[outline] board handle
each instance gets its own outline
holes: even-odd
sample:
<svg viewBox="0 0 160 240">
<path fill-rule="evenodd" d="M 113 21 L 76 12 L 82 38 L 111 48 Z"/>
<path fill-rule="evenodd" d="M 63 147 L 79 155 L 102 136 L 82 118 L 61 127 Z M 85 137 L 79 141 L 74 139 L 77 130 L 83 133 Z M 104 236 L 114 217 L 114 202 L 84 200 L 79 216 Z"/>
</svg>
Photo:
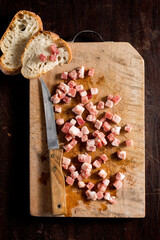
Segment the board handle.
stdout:
<svg viewBox="0 0 160 240">
<path fill-rule="evenodd" d="M 75 35 L 72 41 L 70 42 L 75 42 L 76 39 L 80 34 L 85 33 L 93 33 L 97 35 L 103 43 L 104 42 L 105 42 L 101 35 L 97 32 L 96 31 L 88 30 L 85 30 L 81 31 Z"/>
<path fill-rule="evenodd" d="M 53 149 L 55 150 L 50 149 L 49 151 L 50 169 L 51 188 L 52 209 L 53 216 L 54 215 L 65 215 L 66 213 L 66 204 L 65 187 L 65 183 L 64 176 L 62 170 L 62 164 L 61 164 L 63 153 L 63 149 Z"/>
</svg>

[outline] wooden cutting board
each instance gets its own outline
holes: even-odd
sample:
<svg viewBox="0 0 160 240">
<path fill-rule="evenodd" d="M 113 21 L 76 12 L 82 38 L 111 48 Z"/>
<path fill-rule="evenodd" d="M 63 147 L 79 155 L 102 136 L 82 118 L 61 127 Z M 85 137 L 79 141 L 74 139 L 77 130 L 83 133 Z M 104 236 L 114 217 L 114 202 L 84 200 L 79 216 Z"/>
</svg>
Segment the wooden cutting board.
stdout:
<svg viewBox="0 0 160 240">
<path fill-rule="evenodd" d="M 123 126 L 127 123 L 133 124 L 133 129 L 131 133 L 122 132 L 118 138 L 122 141 L 119 147 L 113 147 L 109 144 L 93 153 L 88 153 L 95 159 L 104 152 L 110 158 L 104 166 L 112 183 L 114 176 L 118 171 L 124 172 L 126 177 L 124 181 L 123 188 L 117 191 L 110 186 L 111 194 L 116 196 L 117 200 L 116 204 L 112 205 L 103 200 L 99 201 L 87 201 L 84 193 L 85 189 L 78 189 L 76 184 L 73 186 L 66 186 L 67 216 L 71 217 L 132 217 L 136 218 L 145 216 L 145 156 L 144 115 L 144 61 L 138 52 L 128 43 L 123 43 L 105 42 L 103 43 L 69 43 L 72 50 L 73 58 L 69 64 L 62 67 L 58 66 L 44 76 L 42 76 L 52 94 L 54 93 L 57 86 L 60 82 L 60 75 L 62 71 L 70 71 L 79 66 L 84 65 L 86 69 L 95 68 L 95 75 L 93 78 L 87 77 L 82 80 L 78 80 L 78 83 L 82 83 L 86 90 L 92 87 L 98 87 L 100 93 L 92 98 L 93 103 L 97 103 L 101 99 L 106 100 L 107 94 L 119 94 L 123 98 L 119 104 L 109 111 L 119 114 L 122 118 L 119 126 Z M 51 209 L 51 201 L 50 184 L 49 167 L 48 152 L 46 140 L 46 130 L 40 81 L 35 79 L 30 81 L 30 213 L 34 216 L 52 216 Z M 77 97 L 72 100 L 70 104 L 62 104 L 63 114 L 55 114 L 56 118 L 62 116 L 65 121 L 75 116 L 70 109 L 80 100 L 77 93 Z M 79 144 L 69 153 L 64 153 L 64 156 L 72 158 L 73 163 L 77 164 L 77 154 L 85 152 L 85 146 Z M 116 155 L 117 149 L 123 149 L 127 151 L 127 159 L 122 161 L 117 159 Z M 134 146 L 126 148 L 124 144 L 125 139 L 134 139 Z M 97 182 L 98 178 L 97 174 L 98 170 L 94 169 L 90 181 Z M 59 140 L 61 147 L 64 140 L 64 136 L 58 127 Z M 85 124 L 92 130 L 94 129 L 92 124 Z M 109 109 L 105 108 L 105 111 L 100 110 L 100 115 Z M 68 173 L 64 171 L 65 176 Z"/>
</svg>

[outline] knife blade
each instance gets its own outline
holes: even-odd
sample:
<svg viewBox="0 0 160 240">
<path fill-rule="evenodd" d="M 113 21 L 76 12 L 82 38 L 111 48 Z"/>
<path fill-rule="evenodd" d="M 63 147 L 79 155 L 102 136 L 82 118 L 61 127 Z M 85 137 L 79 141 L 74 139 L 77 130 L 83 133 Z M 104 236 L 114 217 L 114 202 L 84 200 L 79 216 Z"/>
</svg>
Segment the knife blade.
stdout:
<svg viewBox="0 0 160 240">
<path fill-rule="evenodd" d="M 49 152 L 50 177 L 51 181 L 51 191 L 52 207 L 52 211 L 53 215 L 65 215 L 66 213 L 66 204 L 65 189 L 65 185 L 64 176 L 62 171 L 62 167 L 61 163 L 63 155 L 63 150 L 59 148 L 58 138 L 57 135 L 56 124 L 53 109 L 53 105 L 51 101 L 51 96 L 49 91 L 45 83 L 41 77 L 40 77 L 42 92 L 44 107 L 45 118 L 46 126 L 46 130 L 47 140 Z"/>
</svg>

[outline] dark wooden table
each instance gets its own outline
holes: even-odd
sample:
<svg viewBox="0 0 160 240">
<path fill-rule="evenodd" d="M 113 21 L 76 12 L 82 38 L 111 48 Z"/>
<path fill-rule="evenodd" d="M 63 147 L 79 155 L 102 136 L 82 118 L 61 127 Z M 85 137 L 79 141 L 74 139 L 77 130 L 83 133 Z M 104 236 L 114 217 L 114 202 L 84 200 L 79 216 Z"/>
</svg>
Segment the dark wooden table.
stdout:
<svg viewBox="0 0 160 240">
<path fill-rule="evenodd" d="M 105 41 L 122 41 L 131 43 L 139 52 L 143 57 L 145 61 L 145 95 L 146 105 L 145 109 L 146 119 L 146 217 L 143 219 L 89 219 L 37 218 L 29 216 L 29 81 L 25 79 L 20 75 L 14 76 L 6 76 L 0 71 L 0 240 L 25 240 L 74 239 L 97 239 L 101 240 L 105 239 L 136 240 L 160 239 L 160 148 L 160 0 L 124 0 L 99 0 L 95 1 L 79 0 L 56 0 L 58 1 L 46 0 L 29 1 L 21 0 L 0 0 L 0 37 L 3 34 L 11 19 L 17 11 L 24 9 L 33 11 L 41 16 L 44 24 L 44 29 L 54 31 L 67 41 L 72 40 L 73 36 L 78 32 L 85 29 L 91 29 L 100 33 L 103 37 Z M 84 35 L 77 40 L 90 41 L 100 41 L 95 35 Z"/>
</svg>

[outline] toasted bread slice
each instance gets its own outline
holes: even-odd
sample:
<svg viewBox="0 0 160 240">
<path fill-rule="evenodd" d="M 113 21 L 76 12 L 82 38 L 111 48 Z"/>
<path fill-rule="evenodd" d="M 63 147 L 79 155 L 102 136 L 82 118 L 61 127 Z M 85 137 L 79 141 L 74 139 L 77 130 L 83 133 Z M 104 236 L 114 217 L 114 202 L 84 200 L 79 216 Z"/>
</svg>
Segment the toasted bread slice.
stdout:
<svg viewBox="0 0 160 240">
<path fill-rule="evenodd" d="M 21 72 L 24 77 L 28 79 L 36 78 L 52 69 L 57 65 L 67 63 L 71 60 L 71 52 L 70 48 L 67 43 L 56 34 L 48 31 L 39 31 L 30 39 L 26 46 L 22 55 L 21 62 L 22 60 L 22 67 Z M 54 43 L 59 52 L 57 55 L 55 60 L 53 61 L 50 60 L 50 56 L 52 55 L 51 49 L 50 48 Z M 43 54 L 46 58 L 45 62 L 40 60 L 40 55 Z"/>
<path fill-rule="evenodd" d="M 32 12 L 31 12 L 23 10 L 17 13 L 12 20 L 3 36 L 2 37 L 0 41 L 0 47 L 3 54 L 0 58 L 0 69 L 6 74 L 10 75 L 14 75 L 19 73 L 21 68 L 21 56 L 28 41 L 35 33 L 41 30 L 43 30 L 43 27 L 42 22 L 39 16 Z"/>
</svg>

